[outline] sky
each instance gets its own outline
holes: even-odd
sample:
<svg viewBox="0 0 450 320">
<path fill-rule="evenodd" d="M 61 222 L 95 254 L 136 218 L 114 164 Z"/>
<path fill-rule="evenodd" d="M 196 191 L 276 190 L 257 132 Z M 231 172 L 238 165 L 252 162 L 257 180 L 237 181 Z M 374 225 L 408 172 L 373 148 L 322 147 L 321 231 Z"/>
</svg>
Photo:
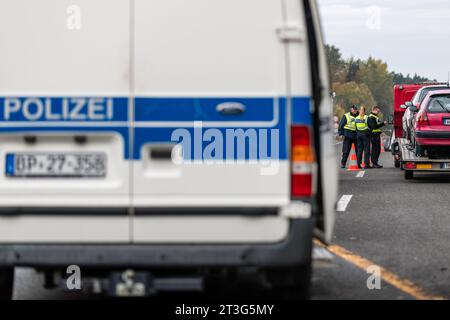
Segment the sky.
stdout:
<svg viewBox="0 0 450 320">
<path fill-rule="evenodd" d="M 326 43 L 334 45 L 341 49 L 342 54 L 346 58 L 352 57 L 365 59 L 370 56 L 386 61 L 391 71 L 414 74 L 414 73 L 440 81 L 447 82 L 448 74 L 450 70 L 450 0 L 445 0 L 318 0 L 322 19 L 322 23 Z"/>
</svg>

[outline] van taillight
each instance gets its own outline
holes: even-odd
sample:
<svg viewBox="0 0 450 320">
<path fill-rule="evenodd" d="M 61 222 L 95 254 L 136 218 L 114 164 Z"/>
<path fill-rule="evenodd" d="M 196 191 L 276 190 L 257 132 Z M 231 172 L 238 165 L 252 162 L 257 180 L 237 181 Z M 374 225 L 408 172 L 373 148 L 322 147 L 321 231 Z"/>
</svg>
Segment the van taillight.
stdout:
<svg viewBox="0 0 450 320">
<path fill-rule="evenodd" d="M 315 159 L 312 147 L 311 130 L 308 126 L 293 126 L 291 129 L 291 138 L 292 150 L 291 160 L 292 164 L 291 173 L 291 193 L 293 198 L 297 198 L 310 197 L 313 192 L 313 187 L 312 170 Z"/>
</svg>

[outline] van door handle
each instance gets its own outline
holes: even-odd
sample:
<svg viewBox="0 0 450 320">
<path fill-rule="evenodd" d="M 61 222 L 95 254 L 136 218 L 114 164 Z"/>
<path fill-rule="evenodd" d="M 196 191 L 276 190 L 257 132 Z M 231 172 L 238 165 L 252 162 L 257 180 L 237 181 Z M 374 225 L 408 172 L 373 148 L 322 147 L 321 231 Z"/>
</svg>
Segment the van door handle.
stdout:
<svg viewBox="0 0 450 320">
<path fill-rule="evenodd" d="M 168 161 L 172 160 L 172 156 L 173 146 L 155 146 L 157 147 L 152 147 L 150 150 L 150 159 L 156 161 Z"/>
<path fill-rule="evenodd" d="M 245 112 L 246 108 L 242 103 L 232 102 L 226 102 L 220 104 L 216 106 L 216 111 L 222 114 L 227 115 L 234 115 L 241 114 Z"/>
</svg>

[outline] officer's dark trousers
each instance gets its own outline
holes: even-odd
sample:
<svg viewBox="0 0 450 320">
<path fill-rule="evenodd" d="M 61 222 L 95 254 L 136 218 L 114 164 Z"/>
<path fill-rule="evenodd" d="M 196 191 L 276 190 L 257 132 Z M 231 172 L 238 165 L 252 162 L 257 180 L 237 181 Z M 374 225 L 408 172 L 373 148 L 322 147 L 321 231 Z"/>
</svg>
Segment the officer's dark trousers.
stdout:
<svg viewBox="0 0 450 320">
<path fill-rule="evenodd" d="M 342 157 L 341 165 L 346 166 L 352 147 L 353 143 L 355 146 L 356 151 L 357 149 L 357 139 L 352 139 L 348 137 L 345 137 L 343 144 Z"/>
<path fill-rule="evenodd" d="M 380 134 L 374 133 L 371 137 L 371 145 L 372 143 L 371 150 L 371 158 L 373 165 L 378 165 L 378 163 L 381 151 L 381 138 Z"/>
<path fill-rule="evenodd" d="M 364 163 L 366 167 L 370 167 L 370 157 L 371 153 L 370 152 L 371 136 L 369 132 L 366 133 L 362 132 L 358 132 L 357 137 L 358 146 L 357 149 L 357 154 L 358 166 L 361 166 L 362 162 L 363 152 L 364 154 Z"/>
</svg>

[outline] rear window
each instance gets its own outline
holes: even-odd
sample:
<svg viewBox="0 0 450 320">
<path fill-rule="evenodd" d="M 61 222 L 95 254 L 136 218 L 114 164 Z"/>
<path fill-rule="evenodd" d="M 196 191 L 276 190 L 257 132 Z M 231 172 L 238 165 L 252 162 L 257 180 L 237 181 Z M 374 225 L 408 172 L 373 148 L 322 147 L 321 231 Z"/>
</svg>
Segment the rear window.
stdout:
<svg viewBox="0 0 450 320">
<path fill-rule="evenodd" d="M 435 96 L 431 97 L 428 107 L 428 112 L 431 113 L 450 113 L 450 93 L 449 95 L 445 95 Z"/>
<path fill-rule="evenodd" d="M 431 87 L 422 89 L 421 93 L 420 91 L 420 97 L 419 95 L 417 103 L 420 104 L 422 103 L 425 98 L 428 94 L 429 92 L 441 90 L 446 89 L 448 89 L 447 85 L 442 87 Z"/>
</svg>

